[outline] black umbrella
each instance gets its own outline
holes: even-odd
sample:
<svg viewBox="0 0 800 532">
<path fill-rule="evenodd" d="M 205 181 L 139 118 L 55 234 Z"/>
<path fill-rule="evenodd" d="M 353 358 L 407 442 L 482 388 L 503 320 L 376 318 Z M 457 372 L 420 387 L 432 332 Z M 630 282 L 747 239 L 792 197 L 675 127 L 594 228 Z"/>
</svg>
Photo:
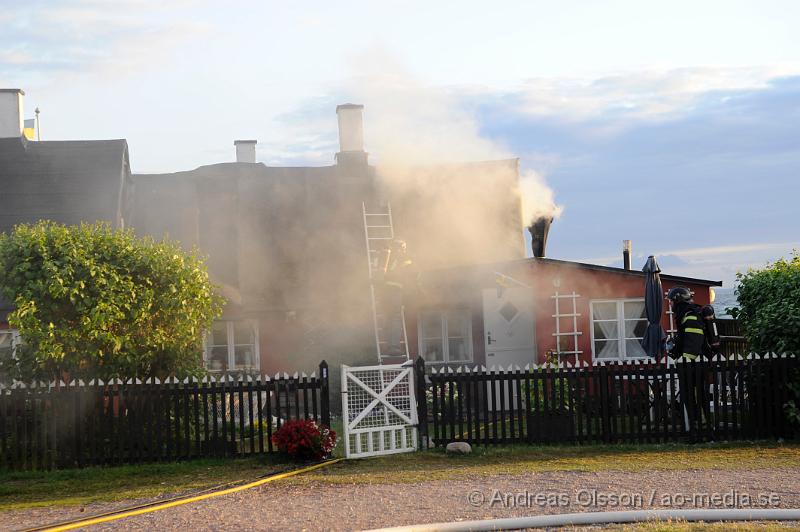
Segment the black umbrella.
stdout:
<svg viewBox="0 0 800 532">
<path fill-rule="evenodd" d="M 648 355 L 655 358 L 659 357 L 662 351 L 663 342 L 665 338 L 665 334 L 661 324 L 661 320 L 663 309 L 663 293 L 662 284 L 660 278 L 660 269 L 654 256 L 649 257 L 643 269 L 646 275 L 645 280 L 645 308 L 648 325 L 642 340 L 642 346 Z"/>
</svg>

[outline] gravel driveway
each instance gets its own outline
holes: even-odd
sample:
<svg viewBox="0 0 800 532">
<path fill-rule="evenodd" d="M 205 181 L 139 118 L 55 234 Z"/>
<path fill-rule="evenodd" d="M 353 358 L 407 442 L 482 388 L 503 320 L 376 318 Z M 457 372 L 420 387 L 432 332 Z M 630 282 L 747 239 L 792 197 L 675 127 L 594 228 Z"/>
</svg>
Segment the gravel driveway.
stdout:
<svg viewBox="0 0 800 532">
<path fill-rule="evenodd" d="M 412 484 L 343 484 L 276 482 L 249 490 L 175 508 L 134 517 L 94 527 L 99 530 L 236 530 L 247 529 L 270 530 L 348 530 L 431 522 L 585 511 L 665 508 L 800 507 L 800 468 L 794 469 L 655 471 L 633 473 L 617 471 L 583 472 L 545 472 L 520 475 L 500 475 Z M 12 529 L 53 520 L 53 510 L 2 513 L 2 529 Z M 87 506 L 83 515 L 96 514 L 100 506 Z"/>
</svg>

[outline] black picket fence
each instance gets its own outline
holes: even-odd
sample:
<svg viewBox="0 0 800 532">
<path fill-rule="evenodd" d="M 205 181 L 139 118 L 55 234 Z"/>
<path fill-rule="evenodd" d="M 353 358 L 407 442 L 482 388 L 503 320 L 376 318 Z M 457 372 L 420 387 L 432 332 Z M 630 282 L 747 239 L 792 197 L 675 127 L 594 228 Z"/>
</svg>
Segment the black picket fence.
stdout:
<svg viewBox="0 0 800 532">
<path fill-rule="evenodd" d="M 800 378 L 800 362 L 796 355 L 751 357 L 672 363 L 649 363 L 641 361 L 624 363 L 604 363 L 576 367 L 564 366 L 505 371 L 469 370 L 456 372 L 447 369 L 425 375 L 425 364 L 421 359 L 415 363 L 421 438 L 439 447 L 455 440 L 475 444 L 540 443 L 648 443 L 792 437 L 794 430 L 784 413 L 784 406 L 793 396 L 787 383 Z"/>
<path fill-rule="evenodd" d="M 276 451 L 272 441 L 273 432 L 289 419 L 314 419 L 325 425 L 330 425 L 328 365 L 323 361 L 319 367 L 319 376 L 237 377 L 230 376 L 180 382 L 176 380 L 98 384 L 72 384 L 17 386 L 0 390 L 0 467 L 11 469 L 45 469 L 115 464 L 125 464 L 213 457 L 228 457 L 271 453 Z"/>
</svg>

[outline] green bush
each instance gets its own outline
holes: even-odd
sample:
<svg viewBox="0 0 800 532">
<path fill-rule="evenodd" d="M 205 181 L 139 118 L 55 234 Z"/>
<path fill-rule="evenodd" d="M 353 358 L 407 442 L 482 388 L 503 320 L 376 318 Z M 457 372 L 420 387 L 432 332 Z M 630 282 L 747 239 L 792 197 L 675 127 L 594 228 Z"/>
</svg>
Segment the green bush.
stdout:
<svg viewBox="0 0 800 532">
<path fill-rule="evenodd" d="M 795 250 L 790 260 L 781 259 L 762 269 L 737 274 L 738 285 L 736 292 L 739 305 L 739 309 L 728 309 L 729 313 L 740 322 L 744 336 L 747 338 L 751 350 L 758 353 L 782 353 L 791 352 L 800 353 L 800 254 Z"/>
<path fill-rule="evenodd" d="M 63 378 L 104 379 L 176 375 L 180 377 L 201 373 L 202 333 L 221 312 L 222 300 L 214 294 L 205 266 L 194 254 L 187 254 L 174 242 L 138 238 L 129 230 L 115 230 L 103 223 L 68 227 L 44 220 L 34 225 L 19 225 L 9 234 L 0 234 L 0 293 L 15 304 L 15 309 L 8 317 L 10 325 L 19 330 L 23 343 L 16 351 L 16 360 L 6 360 L 0 373 L 22 380 Z"/>
</svg>

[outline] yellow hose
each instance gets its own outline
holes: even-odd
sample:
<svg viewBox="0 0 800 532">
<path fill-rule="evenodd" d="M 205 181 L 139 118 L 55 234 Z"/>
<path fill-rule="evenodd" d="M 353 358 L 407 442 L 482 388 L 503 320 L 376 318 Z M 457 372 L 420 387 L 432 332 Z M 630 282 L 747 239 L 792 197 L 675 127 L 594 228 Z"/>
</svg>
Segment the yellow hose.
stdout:
<svg viewBox="0 0 800 532">
<path fill-rule="evenodd" d="M 267 477 L 242 485 L 218 491 L 207 493 L 156 505 L 94 518 L 89 518 L 75 521 L 54 527 L 44 529 L 45 532 L 57 532 L 71 530 L 87 526 L 113 521 L 175 507 L 241 491 L 255 487 L 274 481 L 297 475 L 331 465 L 340 462 L 343 458 L 338 458 L 303 468 Z"/>
</svg>

